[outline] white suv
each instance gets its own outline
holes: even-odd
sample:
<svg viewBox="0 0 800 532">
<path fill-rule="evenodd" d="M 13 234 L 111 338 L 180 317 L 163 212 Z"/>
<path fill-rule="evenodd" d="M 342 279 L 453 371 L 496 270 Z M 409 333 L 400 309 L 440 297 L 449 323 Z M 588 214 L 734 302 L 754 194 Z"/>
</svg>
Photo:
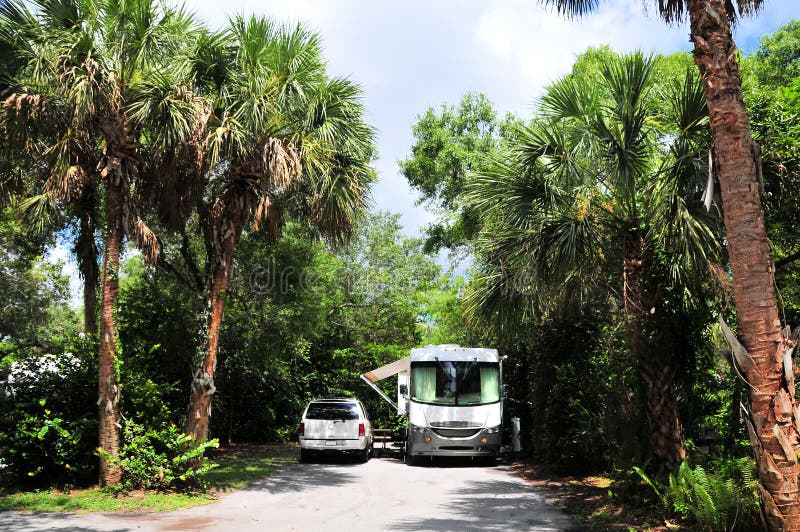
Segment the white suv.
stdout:
<svg viewBox="0 0 800 532">
<path fill-rule="evenodd" d="M 328 453 L 355 453 L 363 463 L 369 459 L 373 441 L 372 427 L 363 404 L 358 400 L 350 398 L 336 398 L 334 399 L 322 399 L 311 401 L 303 413 L 299 431 L 299 441 L 301 448 L 301 461 L 309 461 L 315 454 Z"/>
</svg>

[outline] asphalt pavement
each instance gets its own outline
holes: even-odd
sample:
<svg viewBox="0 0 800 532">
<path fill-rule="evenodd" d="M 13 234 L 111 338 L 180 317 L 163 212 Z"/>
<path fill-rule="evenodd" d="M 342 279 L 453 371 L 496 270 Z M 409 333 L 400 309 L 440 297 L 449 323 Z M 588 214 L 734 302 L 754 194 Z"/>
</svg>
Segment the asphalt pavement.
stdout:
<svg viewBox="0 0 800 532">
<path fill-rule="evenodd" d="M 339 460 L 287 466 L 276 474 L 223 497 L 214 504 L 169 512 L 72 514 L 0 512 L 0 530 L 28 531 L 53 530 L 62 532 L 93 531 L 221 531 L 227 532 L 262 531 L 278 532 L 425 531 L 542 531 L 565 530 L 573 526 L 565 514 L 547 502 L 543 496 L 504 466 L 488 467 L 473 464 L 468 460 L 438 460 L 431 464 L 411 467 L 394 458 L 371 459 L 365 464 Z"/>
</svg>

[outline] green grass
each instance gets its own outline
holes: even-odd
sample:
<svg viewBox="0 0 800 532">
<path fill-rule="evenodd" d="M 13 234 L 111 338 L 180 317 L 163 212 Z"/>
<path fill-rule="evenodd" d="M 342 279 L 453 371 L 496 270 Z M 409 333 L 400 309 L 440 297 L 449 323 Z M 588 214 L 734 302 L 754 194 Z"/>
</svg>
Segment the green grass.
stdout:
<svg viewBox="0 0 800 532">
<path fill-rule="evenodd" d="M 210 460 L 219 465 L 204 476 L 203 480 L 208 486 L 208 491 L 192 493 L 168 492 L 139 492 L 120 494 L 105 489 L 95 488 L 65 492 L 54 490 L 0 493 L 0 511 L 21 510 L 44 512 L 70 512 L 75 513 L 121 511 L 165 511 L 208 504 L 218 499 L 218 495 L 246 487 L 251 482 L 268 476 L 287 464 L 295 462 L 294 451 L 289 447 L 246 447 L 233 450 L 210 453 Z"/>
<path fill-rule="evenodd" d="M 117 495 L 101 489 L 88 489 L 66 493 L 53 490 L 44 491 L 19 492 L 0 496 L 0 511 L 17 510 L 24 510 L 42 512 L 70 512 L 74 513 L 120 511 L 162 511 L 207 504 L 214 501 L 215 497 L 209 493 L 188 494 L 184 493 L 141 493 L 125 495 Z"/>
<path fill-rule="evenodd" d="M 236 452 L 226 456 L 221 456 L 215 461 L 220 465 L 205 474 L 204 479 L 214 491 L 223 492 L 244 488 L 252 481 L 261 478 L 267 477 L 286 464 L 296 462 L 296 458 L 289 456 L 283 453 L 268 452 L 264 453 L 242 452 Z"/>
</svg>

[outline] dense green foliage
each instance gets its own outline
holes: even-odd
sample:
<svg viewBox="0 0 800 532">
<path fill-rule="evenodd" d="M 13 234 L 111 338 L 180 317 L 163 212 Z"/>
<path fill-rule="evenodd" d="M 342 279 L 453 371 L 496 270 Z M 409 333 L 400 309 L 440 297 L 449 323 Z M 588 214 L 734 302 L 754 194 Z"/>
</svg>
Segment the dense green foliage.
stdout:
<svg viewBox="0 0 800 532">
<path fill-rule="evenodd" d="M 239 261 L 227 293 L 226 319 L 221 330 L 217 385 L 219 390 L 212 418 L 212 435 L 226 441 L 267 441 L 294 438 L 299 414 L 309 399 L 322 396 L 359 395 L 378 424 L 389 421 L 390 409 L 357 378 L 364 372 L 404 356 L 407 347 L 420 343 L 425 328 L 417 324 L 419 303 L 431 293 L 447 294 L 438 287 L 439 267 L 421 251 L 420 241 L 401 236 L 397 215 L 379 214 L 370 216 L 347 245 L 331 253 L 320 243 L 309 242 L 302 227 L 289 225 L 282 240 L 272 245 L 253 235 L 245 235 L 237 257 Z M 137 418 L 179 421 L 195 345 L 194 316 L 190 298 L 169 296 L 182 291 L 174 276 L 143 267 L 135 258 L 126 266 L 121 297 L 121 335 L 124 346 L 123 382 L 137 393 L 124 403 Z"/>
<path fill-rule="evenodd" d="M 421 193 L 420 201 L 440 213 L 436 222 L 426 228 L 425 249 L 429 251 L 468 245 L 476 236 L 480 228 L 480 214 L 464 202 L 465 187 L 469 181 L 471 173 L 479 169 L 486 159 L 498 149 L 500 140 L 512 134 L 512 129 L 515 119 L 509 115 L 498 121 L 497 113 L 488 99 L 483 94 L 465 94 L 458 106 L 444 106 L 438 111 L 431 108 L 418 117 L 418 121 L 413 127 L 415 142 L 412 148 L 412 155 L 400 163 L 401 170 L 411 186 Z"/>
<path fill-rule="evenodd" d="M 81 350 L 74 353 L 32 355 L 13 363 L 4 370 L 5 382 L 0 393 L 0 438 L 3 442 L 0 452 L 0 478 L 16 485 L 69 484 L 84 483 L 95 476 L 96 464 L 92 455 L 95 447 L 97 430 L 95 394 L 96 368 L 91 352 L 91 345 L 74 346 Z"/>
</svg>

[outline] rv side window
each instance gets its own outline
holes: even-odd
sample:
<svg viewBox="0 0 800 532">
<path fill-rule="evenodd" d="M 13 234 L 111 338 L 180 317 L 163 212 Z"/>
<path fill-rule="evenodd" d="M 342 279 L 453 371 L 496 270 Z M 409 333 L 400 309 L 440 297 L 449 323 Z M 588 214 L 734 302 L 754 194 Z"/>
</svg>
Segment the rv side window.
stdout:
<svg viewBox="0 0 800 532">
<path fill-rule="evenodd" d="M 305 417 L 309 419 L 334 420 L 354 420 L 359 419 L 358 406 L 354 403 L 310 403 Z"/>
</svg>

